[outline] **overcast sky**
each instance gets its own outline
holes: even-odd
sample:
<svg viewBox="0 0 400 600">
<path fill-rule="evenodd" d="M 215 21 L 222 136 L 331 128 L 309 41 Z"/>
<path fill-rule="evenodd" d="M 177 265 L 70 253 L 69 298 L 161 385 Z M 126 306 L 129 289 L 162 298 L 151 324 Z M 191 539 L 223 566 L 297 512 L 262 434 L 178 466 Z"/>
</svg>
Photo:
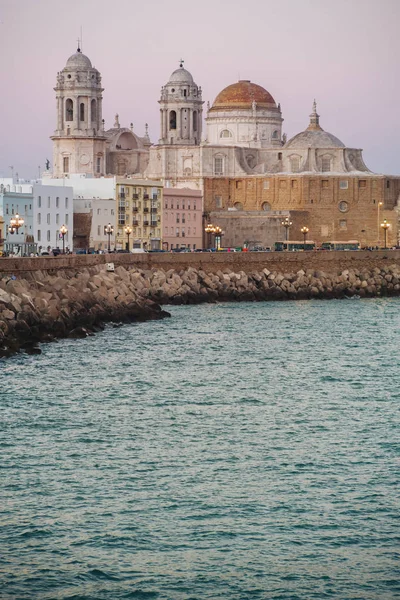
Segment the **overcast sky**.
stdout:
<svg viewBox="0 0 400 600">
<path fill-rule="evenodd" d="M 11 175 L 10 164 L 23 177 L 35 177 L 47 158 L 52 161 L 52 147 L 50 138 L 56 125 L 55 77 L 76 49 L 81 26 L 83 30 L 83 51 L 101 73 L 104 88 L 103 113 L 107 129 L 113 125 L 115 112 L 119 113 L 121 126 L 128 126 L 132 120 L 136 132 L 142 136 L 147 121 L 152 142 L 157 142 L 159 135 L 159 92 L 182 57 L 197 84 L 203 87 L 203 100 L 212 102 L 220 90 L 239 79 L 248 79 L 266 88 L 281 105 L 284 119 L 283 130 L 289 138 L 307 127 L 314 97 L 321 117 L 321 126 L 338 137 L 349 147 L 363 148 L 365 162 L 370 169 L 378 173 L 400 174 L 400 85 L 399 68 L 400 46 L 400 0 L 219 0 L 139 0 L 0 0 L 0 175 Z"/>
</svg>

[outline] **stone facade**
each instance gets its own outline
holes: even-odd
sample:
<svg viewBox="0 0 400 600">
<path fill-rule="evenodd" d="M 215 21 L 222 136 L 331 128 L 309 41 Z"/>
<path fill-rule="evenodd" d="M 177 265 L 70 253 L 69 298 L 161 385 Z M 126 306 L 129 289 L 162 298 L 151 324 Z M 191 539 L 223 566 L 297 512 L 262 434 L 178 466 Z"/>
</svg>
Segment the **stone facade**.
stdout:
<svg viewBox="0 0 400 600">
<path fill-rule="evenodd" d="M 325 241 L 343 240 L 358 240 L 362 246 L 383 246 L 384 236 L 381 225 L 384 218 L 389 224 L 387 241 L 389 246 L 396 245 L 398 241 L 398 223 L 397 204 L 400 192 L 400 177 L 388 177 L 369 173 L 354 175 L 333 175 L 326 173 L 322 175 L 300 174 L 292 175 L 284 174 L 257 176 L 242 178 L 206 178 L 204 185 L 204 212 L 211 216 L 213 224 L 222 226 L 225 231 L 226 240 L 231 239 L 237 244 L 243 244 L 245 240 L 240 238 L 240 231 L 236 231 L 239 223 L 238 217 L 253 214 L 255 232 L 266 221 L 273 228 L 277 217 L 279 221 L 284 211 L 289 211 L 293 225 L 290 229 L 290 240 L 302 240 L 301 227 L 306 225 L 310 229 L 308 238 L 319 244 Z M 263 235 L 259 234 L 261 245 L 270 245 L 271 238 L 266 226 Z M 280 239 L 285 239 L 284 228 L 279 231 Z M 255 225 L 256 219 L 260 219 L 259 225 Z"/>
</svg>

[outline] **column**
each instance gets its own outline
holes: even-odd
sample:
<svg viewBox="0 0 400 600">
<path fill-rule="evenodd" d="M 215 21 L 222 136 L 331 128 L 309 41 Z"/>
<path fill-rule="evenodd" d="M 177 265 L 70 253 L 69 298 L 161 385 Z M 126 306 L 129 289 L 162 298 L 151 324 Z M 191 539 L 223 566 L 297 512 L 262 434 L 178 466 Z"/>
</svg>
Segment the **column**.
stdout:
<svg viewBox="0 0 400 600">
<path fill-rule="evenodd" d="M 164 110 L 160 108 L 160 138 L 163 139 L 164 135 L 163 136 L 164 130 Z"/>
<path fill-rule="evenodd" d="M 167 140 L 168 142 L 168 109 L 164 109 L 164 132 L 163 136 L 166 142 Z"/>
<path fill-rule="evenodd" d="M 189 138 L 191 142 L 193 139 L 193 116 L 194 112 L 193 109 L 188 109 L 189 127 Z"/>
<path fill-rule="evenodd" d="M 75 129 L 78 130 L 79 130 L 79 122 L 80 104 L 79 97 L 78 95 L 74 101 L 75 107 Z"/>
</svg>

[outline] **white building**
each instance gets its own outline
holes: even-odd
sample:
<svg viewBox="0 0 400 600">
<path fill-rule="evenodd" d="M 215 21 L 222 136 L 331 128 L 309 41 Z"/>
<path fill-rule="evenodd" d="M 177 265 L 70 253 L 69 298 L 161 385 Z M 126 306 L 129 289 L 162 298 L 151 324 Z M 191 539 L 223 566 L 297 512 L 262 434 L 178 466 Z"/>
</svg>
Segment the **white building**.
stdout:
<svg viewBox="0 0 400 600">
<path fill-rule="evenodd" d="M 15 180 L 11 178 L 0 179 L 0 210 L 4 220 L 4 226 L 3 237 L 11 244 L 21 244 L 25 243 L 36 244 L 37 251 L 48 251 L 54 248 L 62 248 L 62 236 L 60 236 L 60 226 L 65 225 L 68 231 L 65 236 L 65 248 L 73 249 L 73 191 L 71 186 L 61 186 L 44 185 L 40 183 Z M 25 221 L 18 231 L 11 235 L 8 231 L 11 219 L 17 214 Z"/>
</svg>

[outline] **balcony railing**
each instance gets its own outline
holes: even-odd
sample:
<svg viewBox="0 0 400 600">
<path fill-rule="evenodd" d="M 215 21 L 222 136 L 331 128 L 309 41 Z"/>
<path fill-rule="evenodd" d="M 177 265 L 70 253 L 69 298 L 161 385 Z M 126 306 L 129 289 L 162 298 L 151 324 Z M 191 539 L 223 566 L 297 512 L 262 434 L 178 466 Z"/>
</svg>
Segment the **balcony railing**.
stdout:
<svg viewBox="0 0 400 600">
<path fill-rule="evenodd" d="M 139 225 L 139 221 L 135 220 L 133 220 L 132 223 L 132 225 L 136 227 L 137 226 Z"/>
<path fill-rule="evenodd" d="M 144 194 L 144 199 L 149 199 L 149 194 L 144 193 L 146 194 Z"/>
<path fill-rule="evenodd" d="M 139 194 L 135 193 L 133 195 L 132 193 L 132 198 L 135 199 L 139 199 Z"/>
<path fill-rule="evenodd" d="M 144 213 L 148 213 L 149 212 L 149 208 L 145 207 L 144 206 L 143 211 Z"/>
<path fill-rule="evenodd" d="M 143 221 L 143 226 L 149 226 L 149 221 Z"/>
<path fill-rule="evenodd" d="M 137 206 L 133 206 L 132 209 L 133 212 L 138 212 L 138 207 Z"/>
</svg>

